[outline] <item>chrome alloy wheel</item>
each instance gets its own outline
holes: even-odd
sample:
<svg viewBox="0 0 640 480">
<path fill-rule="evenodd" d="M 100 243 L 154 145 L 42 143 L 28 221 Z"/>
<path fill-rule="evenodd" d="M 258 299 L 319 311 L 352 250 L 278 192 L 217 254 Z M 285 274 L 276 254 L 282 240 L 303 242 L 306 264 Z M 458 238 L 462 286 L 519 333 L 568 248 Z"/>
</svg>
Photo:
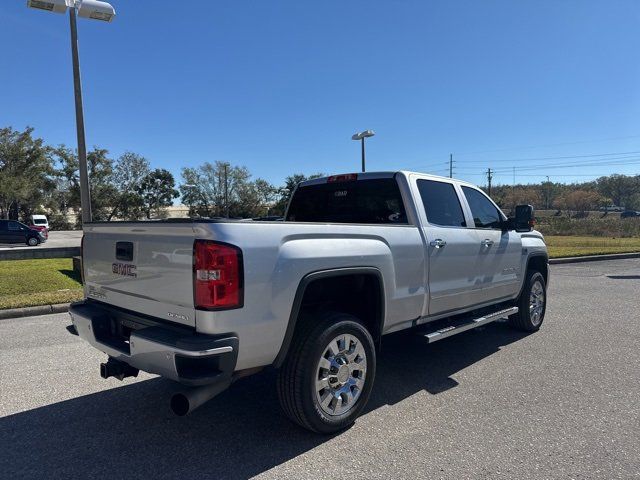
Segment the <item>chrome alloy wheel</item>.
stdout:
<svg viewBox="0 0 640 480">
<path fill-rule="evenodd" d="M 540 281 L 535 281 L 531 288 L 530 296 L 529 309 L 530 318 L 531 322 L 534 326 L 538 326 L 542 322 L 542 318 L 544 310 L 545 302 L 545 294 L 544 289 Z"/>
<path fill-rule="evenodd" d="M 344 334 L 336 337 L 328 344 L 318 362 L 316 370 L 315 387 L 316 398 L 319 406 L 324 413 L 331 416 L 338 416 L 346 413 L 355 405 L 363 389 L 366 376 L 367 361 L 366 354 L 361 342 L 354 335 Z"/>
</svg>

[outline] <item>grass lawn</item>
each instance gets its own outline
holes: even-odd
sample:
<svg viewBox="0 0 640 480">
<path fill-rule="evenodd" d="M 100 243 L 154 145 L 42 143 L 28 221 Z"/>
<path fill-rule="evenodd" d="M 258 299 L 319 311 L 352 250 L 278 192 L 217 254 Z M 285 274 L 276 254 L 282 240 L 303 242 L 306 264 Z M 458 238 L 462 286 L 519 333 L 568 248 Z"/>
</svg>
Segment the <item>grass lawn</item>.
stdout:
<svg viewBox="0 0 640 480">
<path fill-rule="evenodd" d="M 550 236 L 545 236 L 545 240 L 548 246 L 550 258 L 582 256 L 587 255 L 608 254 L 617 253 L 640 252 L 640 238 L 636 237 L 632 238 L 614 238 L 602 237 L 580 236 Z"/>
<path fill-rule="evenodd" d="M 21 307 L 63 303 L 79 300 L 82 296 L 80 277 L 73 271 L 71 258 L 56 259 L 12 260 L 0 261 L 0 309 L 17 308 Z"/>
</svg>

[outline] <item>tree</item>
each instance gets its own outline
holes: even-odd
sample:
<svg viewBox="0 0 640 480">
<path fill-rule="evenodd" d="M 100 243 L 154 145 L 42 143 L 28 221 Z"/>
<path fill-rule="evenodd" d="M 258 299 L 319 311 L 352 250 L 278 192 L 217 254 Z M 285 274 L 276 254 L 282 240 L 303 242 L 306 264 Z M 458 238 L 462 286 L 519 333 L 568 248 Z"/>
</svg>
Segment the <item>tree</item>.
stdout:
<svg viewBox="0 0 640 480">
<path fill-rule="evenodd" d="M 110 221 L 115 215 L 127 220 L 135 220 L 140 218 L 143 210 L 144 202 L 142 197 L 139 193 L 139 188 L 143 181 L 151 173 L 149 161 L 140 155 L 130 152 L 125 152 L 116 162 L 111 181 L 117 194 L 114 199 L 108 218 Z"/>
<path fill-rule="evenodd" d="M 542 197 L 536 188 L 530 187 L 522 187 L 518 186 L 510 189 L 505 192 L 500 203 L 502 207 L 512 212 L 515 212 L 515 206 L 523 204 L 529 204 L 535 206 L 541 206 L 543 202 Z"/>
<path fill-rule="evenodd" d="M 108 220 L 111 211 L 111 207 L 116 201 L 118 193 L 112 182 L 113 176 L 113 162 L 108 156 L 108 150 L 94 147 L 87 155 L 92 213 L 93 220 L 100 221 Z M 62 145 L 53 150 L 59 166 L 58 175 L 61 183 L 68 193 L 65 197 L 67 207 L 79 212 L 81 204 L 80 199 L 79 176 L 78 169 L 79 165 L 76 152 Z M 80 216 L 78 212 L 77 223 L 80 224 Z"/>
<path fill-rule="evenodd" d="M 299 183 L 308 180 L 324 176 L 324 174 L 320 173 L 309 175 L 308 177 L 301 173 L 297 173 L 286 177 L 284 186 L 280 187 L 278 193 L 280 197 L 274 206 L 273 211 L 274 214 L 283 215 L 287 207 L 293 192 Z"/>
<path fill-rule="evenodd" d="M 175 188 L 175 181 L 173 176 L 167 169 L 155 169 L 146 175 L 136 188 L 136 192 L 140 197 L 142 201 L 142 209 L 147 219 L 152 218 L 152 214 L 160 218 L 163 213 L 163 207 L 167 207 L 173 205 L 173 199 L 179 196 L 179 192 Z"/>
<path fill-rule="evenodd" d="M 555 207 L 561 210 L 566 210 L 568 214 L 575 212 L 580 216 L 584 216 L 587 211 L 597 208 L 603 202 L 603 197 L 597 192 L 593 190 L 573 190 L 558 197 L 554 203 Z"/>
<path fill-rule="evenodd" d="M 602 195 L 611 199 L 614 205 L 630 208 L 636 196 L 640 195 L 640 175 L 635 177 L 617 174 L 614 174 L 606 177 L 601 177 L 596 181 L 597 189 Z"/>
<path fill-rule="evenodd" d="M 252 216 L 259 211 L 260 196 L 254 184 L 250 180 L 251 175 L 246 167 L 231 166 L 229 163 L 217 161 L 213 163 L 207 162 L 197 168 L 182 168 L 182 177 L 183 181 L 179 188 L 184 202 L 190 207 L 190 216 L 195 214 L 208 217 L 239 216 Z"/>
<path fill-rule="evenodd" d="M 0 129 L 0 215 L 4 218 L 9 218 L 10 215 L 16 218 L 21 210 L 24 216 L 33 213 L 45 200 L 47 195 L 51 193 L 55 187 L 53 176 L 54 172 L 51 161 L 51 149 L 45 146 L 43 140 L 32 136 L 33 128 L 28 127 L 22 132 L 14 130 L 10 127 Z"/>
</svg>

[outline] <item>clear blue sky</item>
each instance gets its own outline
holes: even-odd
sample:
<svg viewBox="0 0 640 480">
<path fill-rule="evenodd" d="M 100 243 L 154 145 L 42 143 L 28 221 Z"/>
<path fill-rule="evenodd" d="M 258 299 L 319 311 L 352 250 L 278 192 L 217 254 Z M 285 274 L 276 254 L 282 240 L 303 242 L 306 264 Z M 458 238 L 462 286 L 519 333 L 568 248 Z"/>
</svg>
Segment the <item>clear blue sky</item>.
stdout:
<svg viewBox="0 0 640 480">
<path fill-rule="evenodd" d="M 640 173 L 640 154 L 541 160 L 524 159 L 640 151 L 640 4 L 639 0 L 455 1 L 331 0 L 322 2 L 294 1 L 153 1 L 111 0 L 119 14 L 112 24 L 79 19 L 80 48 L 88 144 L 108 148 L 115 158 L 127 149 L 145 155 L 154 165 L 172 170 L 178 179 L 180 168 L 218 159 L 247 167 L 256 175 L 280 185 L 286 174 L 359 170 L 359 145 L 349 139 L 357 130 L 374 129 L 377 135 L 367 143 L 368 170 L 411 169 L 444 174 L 449 153 L 454 154 L 456 176 L 482 184 L 487 166 L 498 170 L 496 183 L 512 183 L 512 166 L 530 168 L 515 171 L 518 182 L 540 181 L 546 175 L 557 181 L 585 180 L 606 173 Z M 2 0 L 0 7 L 0 44 L 4 45 L 0 70 L 0 126 L 31 127 L 50 144 L 76 145 L 68 25 L 68 17 L 27 9 L 24 0 Z M 531 168 L 540 165 L 581 164 L 581 168 Z M 626 164 L 587 166 L 605 159 Z"/>
</svg>

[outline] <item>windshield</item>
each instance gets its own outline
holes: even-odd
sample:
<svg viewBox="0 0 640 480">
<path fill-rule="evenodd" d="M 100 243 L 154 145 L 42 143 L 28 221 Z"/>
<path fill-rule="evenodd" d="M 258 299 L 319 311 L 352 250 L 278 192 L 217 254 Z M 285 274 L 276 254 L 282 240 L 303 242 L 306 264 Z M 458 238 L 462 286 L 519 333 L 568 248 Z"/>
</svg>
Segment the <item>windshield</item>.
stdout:
<svg viewBox="0 0 640 480">
<path fill-rule="evenodd" d="M 47 222 L 46 219 L 33 219 L 33 224 L 38 225 L 46 225 Z"/>
<path fill-rule="evenodd" d="M 361 223 L 366 224 L 407 224 L 407 219 L 404 206 L 396 179 L 390 178 L 385 179 L 359 180 L 355 181 L 315 184 L 299 187 L 293 197 L 287 215 L 286 221 L 299 222 Z"/>
</svg>

